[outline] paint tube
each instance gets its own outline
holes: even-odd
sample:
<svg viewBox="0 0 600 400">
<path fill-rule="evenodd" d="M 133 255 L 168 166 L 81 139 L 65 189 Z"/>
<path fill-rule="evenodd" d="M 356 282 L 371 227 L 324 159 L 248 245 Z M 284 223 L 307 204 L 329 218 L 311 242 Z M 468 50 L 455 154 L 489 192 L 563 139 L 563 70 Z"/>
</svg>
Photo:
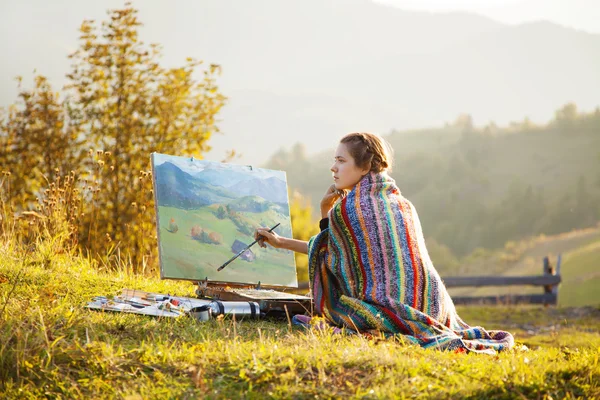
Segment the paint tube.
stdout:
<svg viewBox="0 0 600 400">
<path fill-rule="evenodd" d="M 255 302 L 229 301 L 224 301 L 214 300 L 208 304 L 190 309 L 189 313 L 200 321 L 204 321 L 219 315 L 232 316 L 235 314 L 236 319 L 245 318 L 259 319 L 261 314 L 259 304 Z"/>
</svg>

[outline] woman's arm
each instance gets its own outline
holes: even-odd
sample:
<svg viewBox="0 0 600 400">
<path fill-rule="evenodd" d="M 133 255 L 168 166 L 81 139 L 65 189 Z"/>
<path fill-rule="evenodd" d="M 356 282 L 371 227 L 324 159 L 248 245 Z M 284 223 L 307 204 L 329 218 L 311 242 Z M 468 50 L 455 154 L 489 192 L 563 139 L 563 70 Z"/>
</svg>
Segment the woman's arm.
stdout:
<svg viewBox="0 0 600 400">
<path fill-rule="evenodd" d="M 299 253 L 308 254 L 308 242 L 295 239 L 291 238 L 281 237 L 277 233 L 273 232 L 269 232 L 268 228 L 258 228 L 256 231 L 254 236 L 258 241 L 259 246 L 265 248 L 267 243 L 275 248 L 282 248 L 290 250 Z"/>
<path fill-rule="evenodd" d="M 281 237 L 283 241 L 283 248 L 296 252 L 304 254 L 308 254 L 308 242 L 291 238 L 287 238 Z"/>
</svg>

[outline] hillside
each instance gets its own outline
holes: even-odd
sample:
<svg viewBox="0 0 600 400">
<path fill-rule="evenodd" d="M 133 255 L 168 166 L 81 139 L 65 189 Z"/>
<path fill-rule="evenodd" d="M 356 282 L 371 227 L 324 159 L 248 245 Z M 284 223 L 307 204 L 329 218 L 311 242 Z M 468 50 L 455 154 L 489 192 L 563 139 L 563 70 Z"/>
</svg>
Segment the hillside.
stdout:
<svg viewBox="0 0 600 400">
<path fill-rule="evenodd" d="M 593 304 L 600 304 L 600 227 L 551 236 L 535 238 L 528 242 L 514 243 L 513 247 L 515 256 L 510 260 L 503 262 L 493 258 L 483 259 L 473 263 L 468 268 L 470 275 L 500 275 L 513 276 L 538 275 L 542 274 L 543 257 L 548 256 L 552 264 L 556 267 L 558 254 L 562 254 L 561 271 L 562 282 L 559 287 L 559 305 L 569 307 Z M 513 286 L 509 287 L 464 288 L 451 289 L 450 293 L 454 295 L 481 296 L 489 295 L 541 293 L 542 287 L 528 287 Z M 490 268 L 490 264 L 496 264 L 496 268 Z M 520 250 L 515 249 L 520 246 Z"/>
<path fill-rule="evenodd" d="M 228 190 L 222 187 L 205 183 L 182 170 L 175 165 L 169 162 L 165 162 L 155 168 L 157 195 L 160 200 L 160 206 L 175 206 L 185 208 L 195 208 L 217 203 L 225 203 L 239 197 L 236 192 Z"/>
<path fill-rule="evenodd" d="M 541 234 L 553 234 L 595 226 L 600 219 L 600 110 L 587 113 L 578 111 L 572 103 L 558 110 L 554 119 L 543 125 L 536 125 L 527 120 L 504 127 L 491 124 L 477 128 L 468 116 L 461 116 L 454 124 L 438 128 L 396 132 L 385 136 L 395 150 L 395 163 L 391 176 L 395 179 L 404 195 L 414 203 L 419 213 L 426 237 L 447 248 L 455 257 L 462 257 L 479 248 L 491 249 L 504 247 L 505 243 Z M 307 155 L 305 146 L 297 145 L 288 150 L 283 149 L 273 155 L 266 166 L 286 171 L 289 185 L 311 198 L 314 209 L 318 209 L 319 202 L 326 188 L 332 183 L 330 170 L 334 148 L 312 156 Z"/>
</svg>

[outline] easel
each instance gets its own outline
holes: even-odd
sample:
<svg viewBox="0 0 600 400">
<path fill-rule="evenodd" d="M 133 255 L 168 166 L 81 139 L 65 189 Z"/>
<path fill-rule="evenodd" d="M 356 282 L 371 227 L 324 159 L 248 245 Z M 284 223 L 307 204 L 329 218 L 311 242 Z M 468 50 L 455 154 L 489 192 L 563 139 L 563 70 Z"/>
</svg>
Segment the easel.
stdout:
<svg viewBox="0 0 600 400">
<path fill-rule="evenodd" d="M 195 283 L 197 287 L 195 292 L 199 299 L 205 299 L 205 298 L 225 301 L 253 301 L 259 304 L 260 310 L 268 316 L 276 316 L 283 317 L 292 314 L 304 313 L 310 310 L 311 297 L 278 291 L 279 287 L 261 287 L 260 281 L 257 285 L 236 284 L 217 282 L 210 282 L 206 279 Z"/>
<path fill-rule="evenodd" d="M 253 302 L 258 304 L 262 314 L 276 316 L 290 317 L 290 314 L 305 313 L 311 309 L 311 297 L 288 293 L 284 290 L 292 290 L 296 288 L 284 286 L 270 286 L 251 283 L 208 280 L 206 276 L 204 280 L 196 281 L 200 276 L 189 276 L 184 280 L 190 280 L 197 286 L 195 292 L 199 299 L 226 302 Z M 160 223 L 158 219 L 159 209 L 158 189 L 156 185 L 157 176 L 154 163 L 154 157 L 159 153 L 152 153 L 152 168 L 155 208 L 157 219 L 157 234 L 158 242 L 161 243 Z M 181 277 L 175 278 L 163 275 L 162 263 L 161 266 L 161 279 L 182 279 Z M 252 172 L 256 172 L 255 168 L 251 165 L 240 166 Z M 219 267 L 218 271 L 226 267 L 235 257 Z M 199 161 L 192 157 L 178 157 L 186 158 L 192 163 Z M 159 245 L 159 258 L 162 262 L 161 248 Z M 177 156 L 160 155 L 168 157 L 177 157 Z M 243 250 L 238 253 L 236 257 L 241 255 Z M 274 227 L 270 229 L 274 229 L 279 223 Z"/>
</svg>

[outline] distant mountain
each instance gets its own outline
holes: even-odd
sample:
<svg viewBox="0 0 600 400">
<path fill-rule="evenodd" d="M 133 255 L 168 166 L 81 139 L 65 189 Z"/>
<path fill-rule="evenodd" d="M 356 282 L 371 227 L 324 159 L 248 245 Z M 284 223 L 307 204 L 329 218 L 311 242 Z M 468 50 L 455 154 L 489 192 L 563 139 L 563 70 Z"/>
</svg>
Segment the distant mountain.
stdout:
<svg viewBox="0 0 600 400">
<path fill-rule="evenodd" d="M 164 206 L 171 206 L 183 208 L 195 208 L 217 203 L 226 203 L 238 197 L 235 193 L 223 188 L 205 183 L 195 178 L 191 175 L 183 171 L 175 165 L 169 162 L 165 162 L 155 168 L 157 195 L 159 199 L 159 205 Z"/>
<path fill-rule="evenodd" d="M 236 0 L 202 1 L 182 0 L 167 13 L 155 1 L 137 2 L 142 20 L 141 40 L 161 43 L 165 50 L 164 65 L 180 65 L 187 55 L 222 65 L 223 73 L 216 81 L 229 100 L 219 115 L 221 135 L 213 135 L 209 141 L 213 149 L 206 159 L 221 159 L 225 150 L 233 148 L 242 154 L 241 163 L 260 165 L 276 150 L 297 141 L 305 142 L 312 153 L 332 147 L 340 136 L 350 131 L 365 130 L 386 133 L 391 131 L 443 125 L 454 120 L 460 113 L 470 113 L 478 125 L 493 121 L 503 126 L 527 116 L 537 123 L 550 119 L 556 109 L 566 102 L 573 102 L 583 109 L 592 109 L 600 103 L 600 35 L 586 33 L 547 22 L 507 25 L 475 14 L 418 12 L 404 10 L 366 0 Z M 6 105 L 16 101 L 15 75 L 24 75 L 24 86 L 30 86 L 30 73 L 35 68 L 48 76 L 55 89 L 61 88 L 69 71 L 68 49 L 76 49 L 79 25 L 83 19 L 105 19 L 105 5 L 71 1 L 36 3 L 36 13 L 31 13 L 29 3 L 13 2 L 0 15 L 0 32 L 9 35 L 18 31 L 24 20 L 29 21 L 27 35 L 12 35 L 10 40 L 0 41 L 0 54 L 11 63 L 0 63 L 0 104 Z"/>
<path fill-rule="evenodd" d="M 554 234 L 594 226 L 600 219 L 600 108 L 590 112 L 579 112 L 572 103 L 556 111 L 557 117 L 544 125 L 538 125 L 526 120 L 502 128 L 492 124 L 482 127 L 474 127 L 469 120 L 438 128 L 395 132 L 385 137 L 394 149 L 394 167 L 391 173 L 403 194 L 413 202 L 418 211 L 425 235 L 448 247 L 458 256 L 463 256 L 478 248 L 501 248 L 509 241 L 517 241 L 529 235 Z M 303 158 L 303 151 L 291 152 L 281 151 L 275 154 L 266 167 L 286 171 L 288 184 L 312 200 L 313 212 L 318 212 L 322 194 L 332 182 L 330 167 L 334 148 Z"/>
<path fill-rule="evenodd" d="M 241 198 L 234 200 L 227 204 L 229 208 L 235 211 L 248 212 L 255 213 L 259 213 L 267 211 L 271 209 L 281 214 L 287 214 L 287 211 L 280 205 L 266 200 L 261 197 L 255 196 L 245 196 Z"/>
<path fill-rule="evenodd" d="M 241 181 L 247 179 L 244 173 L 238 170 L 218 169 L 207 168 L 202 171 L 195 174 L 194 175 L 195 178 L 203 182 L 210 184 L 214 186 L 218 186 L 227 188 L 235 185 Z"/>
<path fill-rule="evenodd" d="M 227 34 L 220 39 L 226 44 L 219 50 L 213 48 L 221 43 L 201 42 L 208 52 L 217 55 L 224 68 L 224 78 L 235 82 L 228 93 L 229 101 L 222 114 L 221 134 L 211 138 L 214 153 L 231 147 L 242 153 L 244 162 L 261 163 L 278 148 L 297 141 L 305 142 L 312 153 L 332 146 L 345 133 L 362 130 L 386 133 L 396 129 L 401 130 L 442 125 L 454 121 L 460 113 L 469 113 L 479 125 L 492 121 L 504 125 L 527 116 L 533 121 L 542 122 L 551 118 L 555 109 L 567 102 L 573 102 L 587 110 L 599 105 L 600 76 L 600 35 L 586 33 L 547 22 L 507 25 L 475 14 L 414 12 L 365 1 L 329 0 L 288 1 L 262 0 L 247 2 L 240 0 L 228 0 L 214 3 L 198 16 L 206 37 L 213 37 L 219 32 L 249 32 L 233 39 Z"/>
<path fill-rule="evenodd" d="M 273 177 L 266 179 L 254 179 L 242 182 L 229 188 L 240 194 L 248 196 L 258 196 L 275 203 L 286 203 L 288 200 L 286 183 L 275 177 Z"/>
<path fill-rule="evenodd" d="M 285 182 L 273 177 L 266 179 L 252 179 L 239 182 L 240 173 L 226 170 L 214 170 L 208 169 L 194 175 L 185 172 L 172 163 L 166 162 L 155 168 L 157 188 L 157 192 L 160 199 L 160 205 L 167 205 L 188 208 L 200 207 L 216 203 L 238 205 L 238 211 L 262 212 L 272 208 L 279 212 L 283 204 L 287 203 L 287 188 Z M 232 200 L 242 198 L 237 202 L 232 204 Z M 242 174 L 241 179 L 246 179 Z M 224 186 L 229 183 L 229 187 Z"/>
<path fill-rule="evenodd" d="M 193 187 L 193 177 L 180 169 L 172 163 L 166 162 L 156 167 L 155 171 L 157 196 L 159 201 L 159 205 L 164 206 L 180 206 L 186 208 L 208 205 L 208 202 L 201 202 L 190 188 Z"/>
</svg>

